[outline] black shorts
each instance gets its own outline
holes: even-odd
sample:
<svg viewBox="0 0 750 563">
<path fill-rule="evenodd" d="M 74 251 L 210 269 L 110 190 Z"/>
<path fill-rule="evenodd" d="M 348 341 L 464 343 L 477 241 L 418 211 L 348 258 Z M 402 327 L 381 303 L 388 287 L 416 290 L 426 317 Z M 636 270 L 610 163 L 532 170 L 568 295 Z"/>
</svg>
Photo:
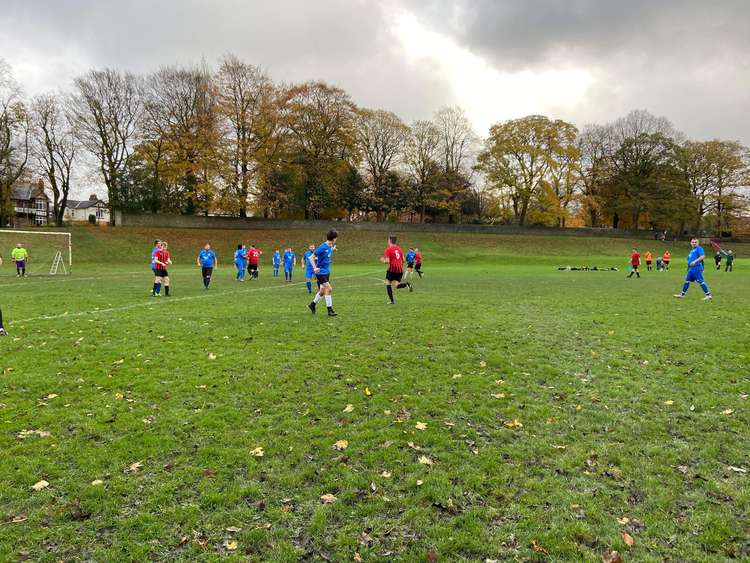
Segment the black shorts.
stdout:
<svg viewBox="0 0 750 563">
<path fill-rule="evenodd" d="M 165 268 L 156 268 L 154 269 L 154 273 L 156 277 L 168 277 L 168 272 Z"/>
<path fill-rule="evenodd" d="M 407 268 L 413 268 L 414 266 L 414 262 L 412 261 L 408 262 L 407 263 Z"/>
<path fill-rule="evenodd" d="M 397 282 L 401 282 L 403 276 L 403 272 L 393 272 L 389 270 L 386 273 L 386 280 L 390 282 L 395 281 Z"/>
<path fill-rule="evenodd" d="M 322 286 L 323 285 L 327 283 L 329 283 L 330 275 L 331 274 L 316 274 L 315 276 L 317 280 L 318 285 Z"/>
<path fill-rule="evenodd" d="M 213 267 L 202 267 L 202 277 L 211 277 L 213 269 Z"/>
<path fill-rule="evenodd" d="M 258 265 L 256 264 L 248 264 L 248 271 L 257 271 L 258 269 Z"/>
<path fill-rule="evenodd" d="M 420 271 L 421 269 L 422 264 L 420 263 L 416 263 L 415 268 L 416 271 Z"/>
</svg>

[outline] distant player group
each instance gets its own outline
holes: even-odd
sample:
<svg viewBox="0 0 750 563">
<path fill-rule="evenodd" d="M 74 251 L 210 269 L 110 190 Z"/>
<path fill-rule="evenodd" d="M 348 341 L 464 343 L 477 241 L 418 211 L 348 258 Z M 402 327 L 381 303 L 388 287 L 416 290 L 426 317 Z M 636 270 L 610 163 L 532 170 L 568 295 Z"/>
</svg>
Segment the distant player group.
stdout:
<svg viewBox="0 0 750 563">
<path fill-rule="evenodd" d="M 712 300 L 713 296 L 703 276 L 705 265 L 705 252 L 697 238 L 690 240 L 691 250 L 687 258 L 687 271 L 684 283 L 681 291 L 673 296 L 677 298 L 684 298 L 692 282 L 698 283 L 704 292 L 703 302 Z M 717 251 L 714 258 L 716 270 L 720 270 L 722 258 L 726 256 L 726 265 L 725 272 L 732 272 L 735 256 L 733 250 L 723 251 L 720 246 L 712 240 L 711 243 Z M 630 272 L 628 278 L 636 277 L 640 278 L 641 253 L 634 247 L 630 257 Z M 671 259 L 671 253 L 667 249 L 663 255 L 656 258 L 656 271 L 668 271 Z M 648 250 L 643 256 L 648 271 L 653 270 L 653 254 Z"/>
<path fill-rule="evenodd" d="M 317 285 L 318 289 L 308 307 L 313 314 L 317 314 L 317 306 L 321 299 L 325 301 L 328 316 L 337 316 L 332 303 L 333 288 L 330 282 L 332 256 L 336 250 L 337 231 L 331 230 L 326 235 L 326 240 L 318 246 L 311 244 L 302 256 L 302 265 L 305 270 L 306 287 L 309 294 L 313 293 L 313 280 Z M 405 255 L 397 243 L 397 237 L 392 235 L 388 237 L 388 246 L 381 260 L 388 265 L 385 280 L 389 304 L 395 303 L 393 290 L 408 288 L 410 292 L 414 290 L 411 281 L 415 272 L 422 279 L 422 255 L 418 248 L 409 248 Z M 160 298 L 163 288 L 165 297 L 170 296 L 170 281 L 168 269 L 172 262 L 166 241 L 156 239 L 151 250 L 151 266 L 154 276 L 154 280 L 150 295 Z M 260 256 L 264 253 L 253 244 L 248 248 L 243 244 L 238 244 L 234 254 L 237 281 L 253 280 L 258 278 Z M 196 262 L 201 271 L 204 289 L 208 291 L 214 270 L 218 268 L 218 257 L 207 242 L 197 256 Z M 272 256 L 273 277 L 279 277 L 279 271 L 282 264 L 286 283 L 292 282 L 294 268 L 297 264 L 296 255 L 291 247 L 287 247 L 283 254 L 277 249 Z"/>
</svg>

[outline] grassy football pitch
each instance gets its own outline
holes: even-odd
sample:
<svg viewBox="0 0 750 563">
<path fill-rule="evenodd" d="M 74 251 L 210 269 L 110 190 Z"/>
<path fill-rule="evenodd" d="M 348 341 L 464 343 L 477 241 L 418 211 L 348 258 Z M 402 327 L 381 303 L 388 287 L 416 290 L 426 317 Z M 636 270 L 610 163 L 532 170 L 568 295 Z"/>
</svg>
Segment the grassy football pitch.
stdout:
<svg viewBox="0 0 750 563">
<path fill-rule="evenodd" d="M 733 273 L 705 272 L 716 299 L 705 304 L 695 283 L 683 301 L 671 297 L 681 286 L 688 243 L 670 245 L 675 260 L 669 273 L 643 272 L 641 279 L 627 279 L 624 270 L 632 240 L 436 235 L 401 242 L 403 247 L 419 244 L 425 256 L 425 279 L 415 281 L 415 292 L 397 291 L 395 307 L 386 306 L 382 264 L 376 261 L 386 243 L 381 233 L 341 233 L 332 276 L 337 319 L 311 315 L 300 269 L 291 285 L 270 276 L 270 251 L 280 232 L 253 233 L 265 253 L 259 281 L 236 283 L 228 258 L 236 233 L 166 232 L 174 254 L 171 298 L 151 298 L 147 231 L 74 230 L 75 272 L 68 277 L 16 279 L 7 263 L 0 268 L 0 301 L 10 336 L 0 340 L 0 560 L 48 561 L 234 560 L 239 561 L 370 561 L 601 560 L 616 549 L 625 561 L 719 561 L 750 558 L 750 276 L 743 260 L 750 248 L 734 245 L 740 258 Z M 204 237 L 217 242 L 221 263 L 208 292 L 203 290 L 195 256 Z M 559 272 L 564 265 L 618 266 L 620 272 Z M 303 242 L 319 242 L 320 234 L 299 232 L 293 241 L 300 255 Z"/>
</svg>

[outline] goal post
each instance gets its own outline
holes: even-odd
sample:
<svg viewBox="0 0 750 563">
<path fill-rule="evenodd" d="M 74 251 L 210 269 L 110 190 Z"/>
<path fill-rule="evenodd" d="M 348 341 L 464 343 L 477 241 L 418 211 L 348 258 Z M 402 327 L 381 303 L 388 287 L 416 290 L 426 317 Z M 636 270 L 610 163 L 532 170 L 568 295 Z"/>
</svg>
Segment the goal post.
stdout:
<svg viewBox="0 0 750 563">
<path fill-rule="evenodd" d="M 26 275 L 39 276 L 70 274 L 72 269 L 72 234 L 67 232 L 57 232 L 40 230 L 36 231 L 30 231 L 10 229 L 0 229 L 0 256 L 4 262 L 0 268 L 0 279 L 18 275 L 12 259 L 12 251 L 19 243 L 28 253 L 28 259 L 26 263 Z"/>
</svg>

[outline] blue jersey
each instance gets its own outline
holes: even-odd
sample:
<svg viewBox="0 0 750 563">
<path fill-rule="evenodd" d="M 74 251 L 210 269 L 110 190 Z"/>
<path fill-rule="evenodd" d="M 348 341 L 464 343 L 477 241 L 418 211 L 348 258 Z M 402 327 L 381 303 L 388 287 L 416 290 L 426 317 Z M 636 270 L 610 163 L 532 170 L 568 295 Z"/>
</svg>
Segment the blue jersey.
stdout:
<svg viewBox="0 0 750 563">
<path fill-rule="evenodd" d="M 284 264 L 284 268 L 288 270 L 292 268 L 296 257 L 293 251 L 288 251 L 284 253 L 283 260 Z"/>
<path fill-rule="evenodd" d="M 688 256 L 687 260 L 688 264 L 688 268 L 690 271 L 699 272 L 704 270 L 704 265 L 702 260 L 697 264 L 693 266 L 689 266 L 693 261 L 705 255 L 704 249 L 700 245 L 691 250 Z"/>
<path fill-rule="evenodd" d="M 405 258 L 407 263 L 411 263 L 414 261 L 416 254 L 413 250 L 410 250 L 406 253 Z"/>
<path fill-rule="evenodd" d="M 316 260 L 316 265 L 319 270 L 318 274 L 326 275 L 330 274 L 331 256 L 334 249 L 325 242 L 316 249 L 314 253 Z"/>
<path fill-rule="evenodd" d="M 199 252 L 198 259 L 202 267 L 214 267 L 216 258 L 216 255 L 214 251 L 210 249 L 208 250 L 204 249 Z"/>
<path fill-rule="evenodd" d="M 313 274 L 313 270 L 312 266 L 309 261 L 310 256 L 312 256 L 314 252 L 308 249 L 303 255 L 303 263 L 305 267 L 307 273 L 306 277 L 310 278 Z"/>
<path fill-rule="evenodd" d="M 275 252 L 272 258 L 274 268 L 275 266 L 277 269 L 280 263 L 281 257 L 279 252 Z"/>
<path fill-rule="evenodd" d="M 154 246 L 152 249 L 151 256 L 151 265 L 152 269 L 155 268 L 155 256 L 159 249 L 159 247 L 158 246 Z"/>
<path fill-rule="evenodd" d="M 244 249 L 239 249 L 235 251 L 234 257 L 235 259 L 235 263 L 244 263 L 246 259 L 246 250 Z"/>
</svg>

